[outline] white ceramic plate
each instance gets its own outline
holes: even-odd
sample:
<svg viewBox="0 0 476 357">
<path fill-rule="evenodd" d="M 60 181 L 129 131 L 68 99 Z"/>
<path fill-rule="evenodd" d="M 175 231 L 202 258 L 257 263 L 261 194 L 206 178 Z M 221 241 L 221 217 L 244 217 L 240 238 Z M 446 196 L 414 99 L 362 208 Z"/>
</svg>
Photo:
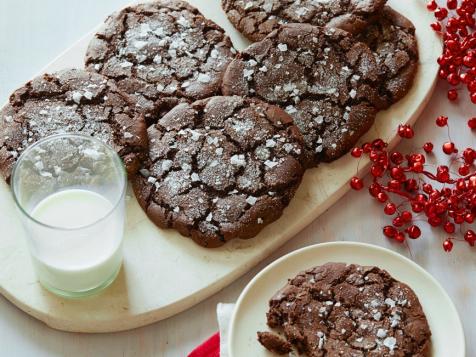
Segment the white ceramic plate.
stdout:
<svg viewBox="0 0 476 357">
<path fill-rule="evenodd" d="M 422 305 L 430 326 L 432 334 L 432 357 L 465 357 L 465 343 L 462 325 L 457 312 L 451 300 L 441 286 L 428 272 L 412 261 L 392 251 L 376 246 L 367 244 L 347 242 L 336 242 L 315 245 L 298 250 L 283 257 L 274 262 L 261 271 L 247 286 L 240 296 L 231 320 L 229 338 L 230 357 L 255 356 L 274 356 L 257 343 L 256 332 L 269 330 L 266 324 L 266 313 L 268 309 L 268 301 L 276 292 L 286 284 L 288 278 L 292 278 L 301 271 L 329 262 L 343 262 L 364 265 L 377 266 L 386 270 L 396 279 L 409 285 L 416 293 Z"/>
</svg>

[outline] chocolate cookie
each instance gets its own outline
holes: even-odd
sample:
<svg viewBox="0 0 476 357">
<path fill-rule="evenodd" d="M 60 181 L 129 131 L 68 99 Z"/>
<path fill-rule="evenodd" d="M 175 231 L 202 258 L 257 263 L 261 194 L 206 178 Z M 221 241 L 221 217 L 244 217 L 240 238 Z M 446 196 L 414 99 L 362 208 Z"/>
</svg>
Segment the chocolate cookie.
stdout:
<svg viewBox="0 0 476 357">
<path fill-rule="evenodd" d="M 299 274 L 294 278 L 270 300 L 267 322 L 270 327 L 281 329 L 287 341 L 293 345 L 299 352 L 309 356 L 334 356 L 377 357 L 388 356 L 403 357 L 407 356 L 420 357 L 429 356 L 431 333 L 425 315 L 416 295 L 409 286 L 395 280 L 385 271 L 376 267 L 365 267 L 340 263 L 329 263 L 308 270 Z M 281 340 L 268 337 L 258 339 L 266 348 L 277 351 L 276 345 L 286 347 Z"/>
<path fill-rule="evenodd" d="M 233 25 L 245 36 L 253 41 L 259 41 L 282 24 L 289 23 L 307 23 L 318 26 L 327 26 L 340 28 L 354 34 L 359 33 L 368 25 L 369 19 L 384 7 L 386 0 L 329 0 L 325 1 L 307 0 L 222 0 L 222 6 Z"/>
<path fill-rule="evenodd" d="M 98 32 L 90 43 L 85 59 L 86 67 L 116 80 L 120 89 L 135 96 L 139 109 L 146 113 L 146 120 L 155 117 L 157 113 L 162 114 L 177 104 L 181 99 L 191 101 L 208 97 L 218 93 L 224 71 L 235 51 L 229 38 L 220 27 L 210 20 L 204 18 L 198 10 L 184 1 L 176 0 L 156 0 L 151 2 L 128 7 L 108 18 L 103 29 Z"/>
<path fill-rule="evenodd" d="M 268 224 L 279 218 L 293 196 L 302 178 L 304 170 L 301 164 L 303 149 L 302 137 L 289 116 L 281 109 L 255 99 L 246 99 L 234 97 L 213 97 L 190 104 L 183 103 L 178 105 L 148 129 L 150 146 L 149 153 L 150 159 L 132 180 L 135 193 L 143 209 L 155 224 L 163 228 L 173 228 L 204 247 L 217 247 L 234 238 L 248 239 L 255 236 Z"/>
<path fill-rule="evenodd" d="M 306 24 L 287 24 L 276 30 L 263 40 L 251 45 L 232 61 L 225 73 L 222 90 L 225 95 L 253 96 L 278 105 L 285 109 L 292 117 L 304 136 L 310 165 L 315 166 L 321 161 L 333 161 L 346 153 L 373 124 L 377 111 L 373 103 L 379 101 L 377 92 L 378 70 L 373 54 L 367 46 L 357 41 L 345 31 L 331 28 L 321 28 Z"/>
<path fill-rule="evenodd" d="M 147 146 L 147 134 L 145 121 L 143 116 L 134 112 L 132 102 L 129 97 L 118 90 L 114 82 L 101 75 L 88 72 L 83 70 L 72 69 L 62 71 L 52 74 L 46 74 L 34 79 L 13 93 L 10 97 L 9 102 L 0 113 L 0 171 L 3 177 L 8 181 L 14 164 L 21 153 L 26 147 L 44 137 L 59 133 L 79 133 L 96 137 L 113 147 L 123 159 L 129 174 L 134 173 L 139 167 L 140 161 L 146 156 Z"/>
<path fill-rule="evenodd" d="M 387 5 L 379 15 L 375 17 L 373 22 L 356 39 L 367 44 L 374 53 L 379 69 L 379 75 L 382 79 L 379 90 L 381 101 L 378 108 L 385 109 L 405 96 L 412 86 L 418 67 L 419 56 L 415 29 L 412 23 L 405 17 L 388 6 Z"/>
</svg>

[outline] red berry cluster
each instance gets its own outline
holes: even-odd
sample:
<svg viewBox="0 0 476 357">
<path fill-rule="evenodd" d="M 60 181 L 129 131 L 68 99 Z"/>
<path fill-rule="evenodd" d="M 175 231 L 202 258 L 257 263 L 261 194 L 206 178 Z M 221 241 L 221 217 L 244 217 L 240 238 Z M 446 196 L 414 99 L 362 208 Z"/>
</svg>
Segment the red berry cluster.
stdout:
<svg viewBox="0 0 476 357">
<path fill-rule="evenodd" d="M 448 99 L 454 102 L 458 97 L 458 93 L 455 88 L 460 85 L 465 85 L 470 93 L 471 101 L 476 104 L 476 34 L 474 31 L 476 23 L 474 15 L 476 8 L 476 0 L 446 0 L 446 7 L 439 7 L 435 0 L 430 0 L 427 5 L 428 10 L 433 11 L 437 21 L 430 25 L 434 30 L 442 35 L 444 44 L 444 49 L 442 55 L 437 59 L 440 66 L 439 77 L 446 80 L 453 88 L 448 91 Z"/>
<path fill-rule="evenodd" d="M 476 150 L 467 148 L 460 152 L 451 140 L 442 145 L 442 151 L 452 159 L 450 167 L 439 164 L 434 172 L 430 172 L 430 165 L 426 163 L 428 156 L 434 151 L 434 145 L 430 142 L 423 144 L 423 153 L 412 153 L 405 155 L 398 151 L 392 152 L 387 151 L 387 144 L 381 139 L 377 139 L 372 142 L 353 149 L 350 154 L 355 158 L 360 158 L 364 155 L 368 157 L 372 164 L 370 172 L 373 179 L 368 189 L 371 196 L 383 205 L 383 210 L 386 215 L 392 216 L 392 224 L 383 228 L 384 235 L 401 243 L 405 242 L 407 238 L 416 239 L 421 236 L 421 230 L 415 222 L 425 220 L 433 227 L 440 227 L 449 236 L 443 243 L 444 250 L 448 252 L 452 250 L 457 228 L 464 235 L 464 239 L 470 246 L 474 246 L 476 242 L 476 233 L 464 226 L 474 223 L 476 216 L 476 172 L 473 165 L 476 161 Z M 400 125 L 398 129 L 398 135 L 403 138 L 410 139 L 414 137 L 414 130 L 409 125 Z M 353 177 L 350 182 L 350 186 L 355 190 L 360 190 L 364 188 L 364 183 L 359 177 Z M 447 127 L 448 117 L 441 116 L 436 119 L 436 125 L 440 127 Z M 476 125 L 476 117 L 468 120 L 468 126 L 473 129 Z M 457 173 L 452 172 L 457 166 Z"/>
</svg>

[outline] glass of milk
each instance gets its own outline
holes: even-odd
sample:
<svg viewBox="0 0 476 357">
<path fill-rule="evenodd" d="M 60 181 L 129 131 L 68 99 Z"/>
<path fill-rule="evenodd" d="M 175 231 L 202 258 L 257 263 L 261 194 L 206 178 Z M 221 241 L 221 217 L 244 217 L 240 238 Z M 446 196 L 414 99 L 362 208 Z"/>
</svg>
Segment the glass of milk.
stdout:
<svg viewBox="0 0 476 357">
<path fill-rule="evenodd" d="M 45 288 L 58 295 L 69 297 L 79 297 L 91 295 L 105 288 L 113 282 L 119 271 L 122 263 L 122 245 L 124 225 L 124 201 L 127 179 L 122 161 L 114 150 L 100 141 L 92 137 L 73 134 L 60 134 L 48 137 L 28 147 L 22 154 L 14 168 L 11 179 L 11 185 L 15 201 L 21 213 L 22 219 L 28 235 L 28 243 L 34 267 L 40 282 Z"/>
</svg>

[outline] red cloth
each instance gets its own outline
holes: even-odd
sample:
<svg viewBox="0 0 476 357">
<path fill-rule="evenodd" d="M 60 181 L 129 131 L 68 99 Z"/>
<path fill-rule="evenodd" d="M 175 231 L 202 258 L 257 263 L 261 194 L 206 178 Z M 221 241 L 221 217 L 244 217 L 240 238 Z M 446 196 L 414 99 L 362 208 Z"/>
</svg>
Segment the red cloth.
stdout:
<svg viewBox="0 0 476 357">
<path fill-rule="evenodd" d="M 217 332 L 203 343 L 194 349 L 187 357 L 220 357 L 220 337 L 219 332 Z"/>
</svg>

